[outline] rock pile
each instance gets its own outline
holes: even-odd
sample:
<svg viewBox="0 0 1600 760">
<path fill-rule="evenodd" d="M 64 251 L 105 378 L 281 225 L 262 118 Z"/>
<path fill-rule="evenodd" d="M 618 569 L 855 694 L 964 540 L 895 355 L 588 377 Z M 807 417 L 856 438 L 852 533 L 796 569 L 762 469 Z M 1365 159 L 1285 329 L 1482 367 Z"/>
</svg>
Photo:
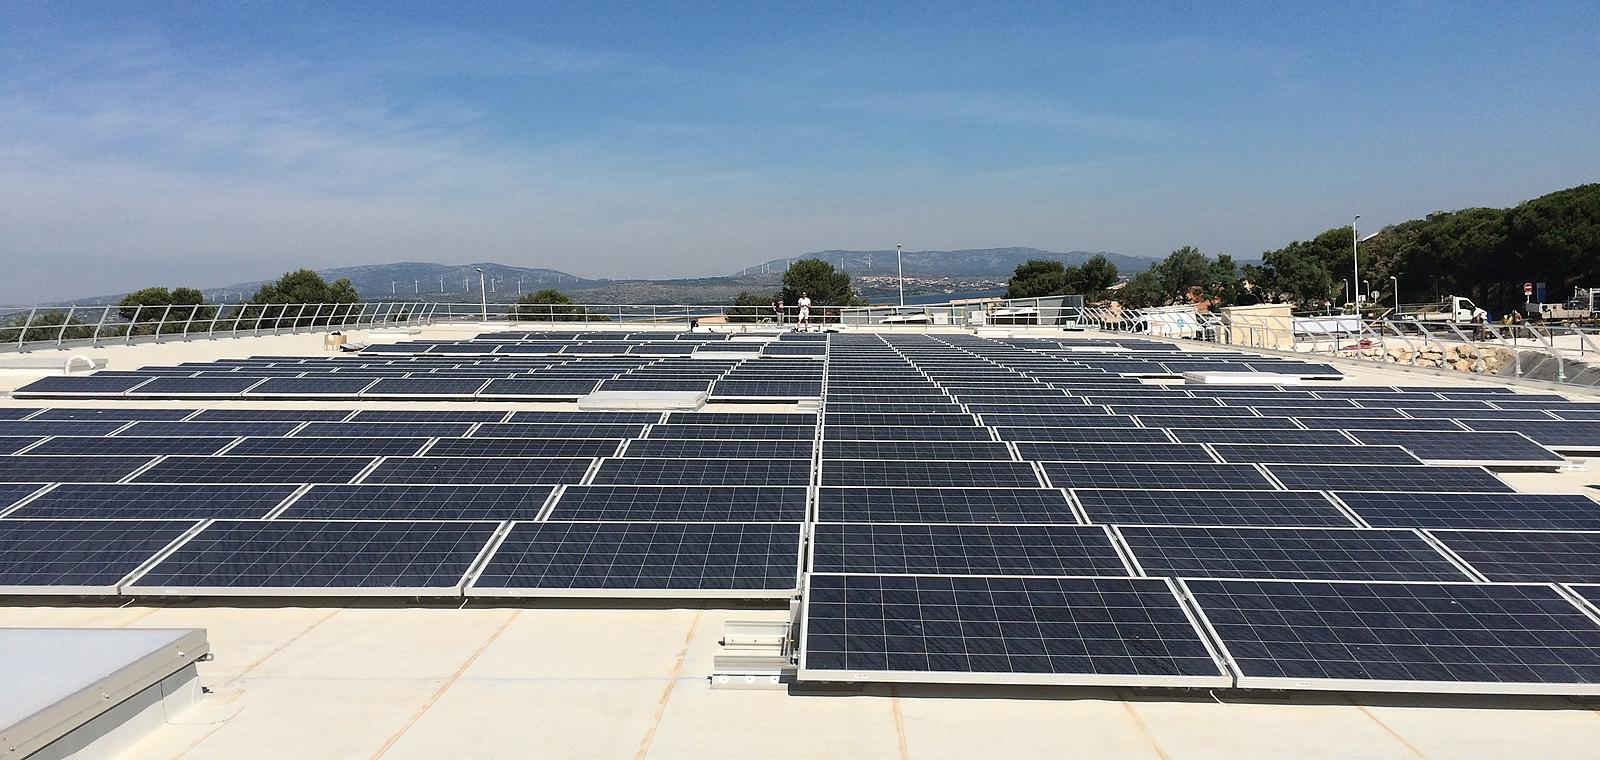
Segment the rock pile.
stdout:
<svg viewBox="0 0 1600 760">
<path fill-rule="evenodd" d="M 1478 346 L 1471 344 L 1433 344 L 1410 346 L 1395 344 L 1340 351 L 1341 356 L 1377 361 L 1386 361 L 1428 368 L 1439 368 L 1471 373 L 1498 373 L 1515 362 L 1515 355 L 1511 349 L 1499 346 Z"/>
</svg>

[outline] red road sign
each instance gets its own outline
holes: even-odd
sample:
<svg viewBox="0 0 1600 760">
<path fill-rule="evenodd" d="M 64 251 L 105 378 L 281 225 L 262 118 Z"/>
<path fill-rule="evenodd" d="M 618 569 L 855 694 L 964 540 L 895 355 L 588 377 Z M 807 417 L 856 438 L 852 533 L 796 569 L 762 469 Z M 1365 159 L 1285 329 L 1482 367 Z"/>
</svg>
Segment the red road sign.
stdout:
<svg viewBox="0 0 1600 760">
<path fill-rule="evenodd" d="M 1525 295 L 1530 295 L 1533 293 L 1534 287 L 1531 282 L 1527 282 L 1523 284 L 1523 288 Z"/>
</svg>

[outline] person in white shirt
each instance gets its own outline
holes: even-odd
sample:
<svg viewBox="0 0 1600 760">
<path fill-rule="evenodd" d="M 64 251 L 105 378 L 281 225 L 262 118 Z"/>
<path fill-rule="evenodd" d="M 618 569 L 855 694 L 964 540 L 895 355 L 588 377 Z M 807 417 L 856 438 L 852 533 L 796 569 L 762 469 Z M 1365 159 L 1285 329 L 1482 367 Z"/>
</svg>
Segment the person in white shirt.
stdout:
<svg viewBox="0 0 1600 760">
<path fill-rule="evenodd" d="M 803 331 L 809 327 L 809 313 L 811 304 L 811 300 L 805 292 L 802 292 L 797 302 L 798 312 L 797 329 Z"/>
</svg>

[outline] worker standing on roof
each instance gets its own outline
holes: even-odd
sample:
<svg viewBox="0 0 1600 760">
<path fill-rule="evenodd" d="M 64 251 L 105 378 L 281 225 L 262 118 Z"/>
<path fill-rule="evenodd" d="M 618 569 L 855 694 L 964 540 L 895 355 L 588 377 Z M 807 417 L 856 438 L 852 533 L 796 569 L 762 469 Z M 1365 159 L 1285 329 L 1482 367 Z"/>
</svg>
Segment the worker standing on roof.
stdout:
<svg viewBox="0 0 1600 760">
<path fill-rule="evenodd" d="M 797 330 L 804 331 L 809 328 L 809 317 L 811 301 L 807 293 L 802 292 L 797 302 L 798 310 Z"/>
<path fill-rule="evenodd" d="M 782 327 L 784 320 L 784 303 L 781 294 L 776 297 L 772 304 L 772 308 L 776 325 Z"/>
</svg>

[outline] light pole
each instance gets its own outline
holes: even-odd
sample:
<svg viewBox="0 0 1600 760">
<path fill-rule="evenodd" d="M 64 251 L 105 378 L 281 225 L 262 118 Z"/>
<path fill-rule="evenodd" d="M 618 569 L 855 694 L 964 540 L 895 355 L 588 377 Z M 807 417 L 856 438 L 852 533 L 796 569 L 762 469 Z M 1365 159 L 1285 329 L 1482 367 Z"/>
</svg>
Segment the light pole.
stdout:
<svg viewBox="0 0 1600 760">
<path fill-rule="evenodd" d="M 899 299 L 899 305 L 903 307 L 905 305 L 904 300 L 904 287 L 903 264 L 901 258 L 901 253 L 902 245 L 897 243 L 896 246 L 897 264 Z"/>
<path fill-rule="evenodd" d="M 1398 286 L 1398 280 L 1396 275 L 1392 275 L 1388 278 L 1391 280 L 1394 294 L 1395 314 L 1398 315 L 1400 311 L 1400 302 Z"/>
<path fill-rule="evenodd" d="M 485 276 L 482 269 L 475 267 L 475 271 L 479 274 L 480 282 L 480 290 L 482 310 L 482 320 L 487 323 L 487 299 L 486 301 L 487 291 L 484 289 L 485 285 Z"/>
<path fill-rule="evenodd" d="M 1359 271 L 1357 223 L 1361 217 L 1358 213 L 1352 221 L 1352 250 L 1353 272 L 1352 280 L 1355 284 L 1356 289 L 1353 302 L 1359 312 L 1360 299 L 1361 294 L 1359 290 L 1360 284 Z"/>
<path fill-rule="evenodd" d="M 1342 286 L 1342 292 L 1345 296 L 1347 300 L 1351 297 L 1350 282 L 1348 278 L 1341 278 Z"/>
</svg>

